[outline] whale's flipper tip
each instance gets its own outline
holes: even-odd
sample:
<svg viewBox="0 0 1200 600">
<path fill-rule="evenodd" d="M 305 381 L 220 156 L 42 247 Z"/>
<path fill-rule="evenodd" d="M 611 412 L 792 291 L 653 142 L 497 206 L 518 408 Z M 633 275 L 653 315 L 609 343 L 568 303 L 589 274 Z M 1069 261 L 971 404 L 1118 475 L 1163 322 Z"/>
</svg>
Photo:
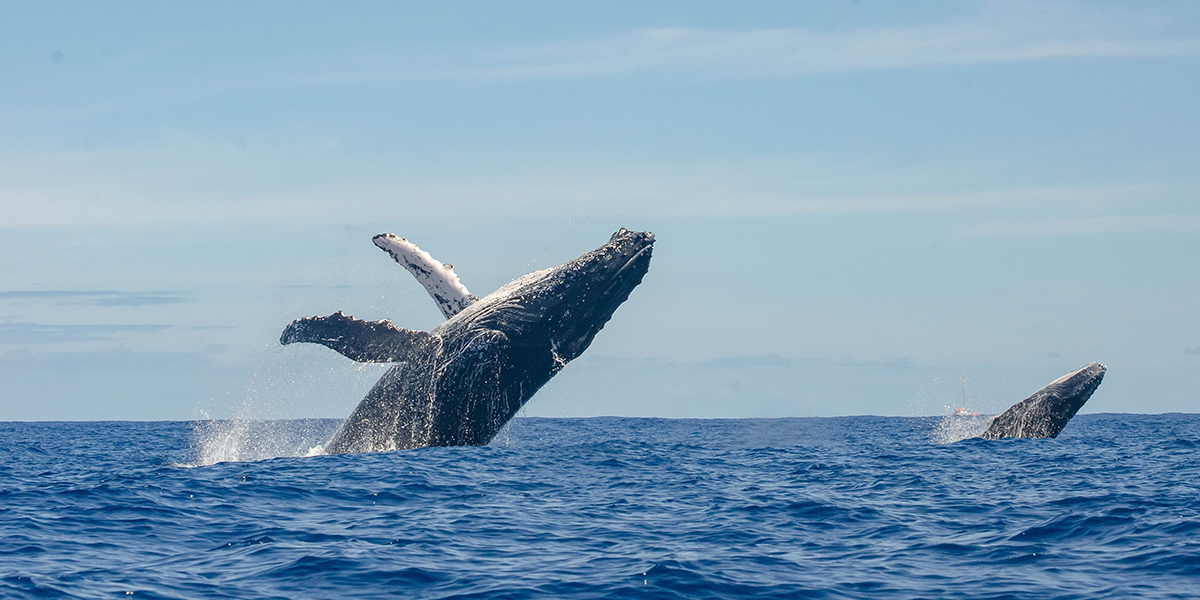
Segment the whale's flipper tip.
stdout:
<svg viewBox="0 0 1200 600">
<path fill-rule="evenodd" d="M 406 239 L 391 233 L 381 233 L 372 238 L 373 244 L 388 253 L 397 263 L 406 268 L 425 288 L 438 305 L 444 316 L 448 319 L 476 301 L 477 297 L 470 293 L 453 270 L 453 264 L 440 262 L 431 255 Z"/>
<path fill-rule="evenodd" d="M 295 320 L 286 327 L 281 335 L 280 342 L 284 345 L 300 342 L 321 344 L 359 362 L 402 362 L 415 354 L 430 353 L 440 344 L 440 338 L 427 332 L 396 327 L 389 320 L 367 321 L 353 318 L 339 311 L 326 317 L 307 317 Z"/>
</svg>

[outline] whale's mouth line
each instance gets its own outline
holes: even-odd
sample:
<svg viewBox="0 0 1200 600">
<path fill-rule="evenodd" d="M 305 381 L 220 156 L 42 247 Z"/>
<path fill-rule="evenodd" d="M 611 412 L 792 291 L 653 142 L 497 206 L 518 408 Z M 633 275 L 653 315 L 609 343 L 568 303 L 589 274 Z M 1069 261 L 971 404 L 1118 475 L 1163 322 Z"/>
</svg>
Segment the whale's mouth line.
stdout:
<svg viewBox="0 0 1200 600">
<path fill-rule="evenodd" d="M 652 249 L 654 242 L 650 242 L 629 258 L 614 277 L 618 278 L 643 254 Z"/>
<path fill-rule="evenodd" d="M 622 281 L 622 276 L 635 262 L 640 256 L 650 250 L 653 245 L 652 241 L 629 258 L 613 277 L 611 282 L 607 289 L 603 292 L 602 296 L 607 296 L 611 290 Z"/>
<path fill-rule="evenodd" d="M 582 342 L 584 348 L 609 319 L 616 306 L 612 305 L 612 298 L 617 297 L 624 299 L 641 280 L 641 276 L 627 277 L 627 271 L 652 249 L 652 241 L 629 257 L 613 276 L 604 291 L 594 295 L 584 310 L 577 318 L 576 323 L 584 327 L 582 331 L 570 328 L 562 332 L 565 337 L 578 338 L 559 343 L 559 353 L 572 355 L 568 360 L 572 359 L 583 351 L 577 346 Z"/>
</svg>

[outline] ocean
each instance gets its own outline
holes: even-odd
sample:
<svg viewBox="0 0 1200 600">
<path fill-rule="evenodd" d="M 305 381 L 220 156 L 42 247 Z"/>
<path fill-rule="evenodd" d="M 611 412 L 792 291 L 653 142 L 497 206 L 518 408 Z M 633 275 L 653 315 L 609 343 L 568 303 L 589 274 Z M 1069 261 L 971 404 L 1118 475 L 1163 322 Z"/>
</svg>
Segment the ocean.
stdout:
<svg viewBox="0 0 1200 600">
<path fill-rule="evenodd" d="M 329 456 L 318 448 L 340 423 L 336 420 L 229 422 L 6 422 L 0 430 L 0 598 L 791 598 L 1200 598 L 1200 414 L 1094 414 L 1075 417 L 1057 440 L 962 438 L 979 425 L 945 418 L 862 417 L 716 420 L 518 418 L 489 446 Z"/>
</svg>

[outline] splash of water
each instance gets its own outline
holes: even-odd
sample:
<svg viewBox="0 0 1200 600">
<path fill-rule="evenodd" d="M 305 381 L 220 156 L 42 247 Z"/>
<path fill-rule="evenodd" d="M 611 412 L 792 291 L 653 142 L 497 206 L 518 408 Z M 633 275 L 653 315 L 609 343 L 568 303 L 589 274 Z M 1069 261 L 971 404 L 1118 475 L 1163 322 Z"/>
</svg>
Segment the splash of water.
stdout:
<svg viewBox="0 0 1200 600">
<path fill-rule="evenodd" d="M 240 418 L 227 420 L 201 420 L 194 423 L 195 447 L 198 465 L 209 465 L 221 462 L 248 462 L 280 457 L 300 457 L 324 454 L 323 446 L 340 424 L 340 420 L 332 419 L 268 420 Z"/>
<path fill-rule="evenodd" d="M 387 365 L 365 365 L 358 363 L 345 363 L 323 353 L 303 348 L 285 350 L 274 348 L 260 357 L 258 367 L 239 404 L 212 411 L 226 415 L 232 413 L 233 418 L 213 419 L 208 411 L 198 410 L 199 419 L 193 424 L 196 465 L 208 465 L 220 462 L 246 462 L 282 457 L 314 456 L 324 453 L 324 446 L 344 419 L 284 419 L 299 412 L 311 414 L 324 398 L 339 398 L 339 402 L 351 406 L 380 375 Z"/>
<path fill-rule="evenodd" d="M 930 435 L 931 439 L 937 444 L 947 444 L 974 437 L 980 437 L 994 419 L 994 415 L 983 415 L 965 407 L 955 410 L 950 407 L 946 407 L 950 412 L 935 425 Z"/>
</svg>

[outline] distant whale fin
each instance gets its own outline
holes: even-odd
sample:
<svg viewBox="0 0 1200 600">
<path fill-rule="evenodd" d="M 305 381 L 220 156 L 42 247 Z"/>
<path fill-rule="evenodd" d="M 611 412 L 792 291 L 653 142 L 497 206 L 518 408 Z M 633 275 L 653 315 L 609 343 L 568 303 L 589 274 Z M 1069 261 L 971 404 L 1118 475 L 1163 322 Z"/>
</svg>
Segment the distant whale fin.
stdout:
<svg viewBox="0 0 1200 600">
<path fill-rule="evenodd" d="M 392 325 L 390 321 L 366 321 L 352 318 L 339 311 L 327 317 L 314 317 L 297 319 L 287 326 L 281 335 L 280 342 L 285 345 L 297 342 L 303 342 L 320 344 L 332 349 L 353 360 L 361 362 L 400 362 L 415 354 L 433 354 L 441 344 L 441 338 L 427 332 L 398 328 Z"/>
<path fill-rule="evenodd" d="M 477 300 L 478 297 L 470 293 L 454 272 L 452 265 L 442 263 L 406 239 L 388 233 L 374 236 L 372 240 L 376 246 L 388 252 L 396 262 L 405 267 L 426 289 L 436 302 L 446 318 L 450 318 Z"/>
</svg>

